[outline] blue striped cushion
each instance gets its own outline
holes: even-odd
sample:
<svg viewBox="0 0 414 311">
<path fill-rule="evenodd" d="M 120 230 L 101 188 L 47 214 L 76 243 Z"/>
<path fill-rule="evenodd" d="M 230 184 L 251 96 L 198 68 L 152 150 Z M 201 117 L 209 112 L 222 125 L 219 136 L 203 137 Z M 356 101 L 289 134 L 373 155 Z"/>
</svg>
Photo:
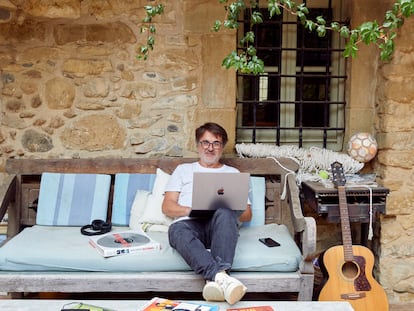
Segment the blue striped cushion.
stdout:
<svg viewBox="0 0 414 311">
<path fill-rule="evenodd" d="M 114 196 L 113 204 L 112 209 L 112 218 L 111 220 L 114 225 L 124 226 L 128 226 L 129 224 L 131 207 L 135 197 L 137 190 L 141 190 L 152 191 L 156 175 L 157 174 L 139 174 L 119 173 L 115 175 Z"/>
<path fill-rule="evenodd" d="M 95 219 L 101 219 L 105 220 L 107 216 L 108 203 L 110 184 L 110 175 L 94 174 L 74 174 L 52 173 L 42 173 L 36 222 L 39 225 L 70 226 L 80 226 L 88 224 Z"/>
</svg>

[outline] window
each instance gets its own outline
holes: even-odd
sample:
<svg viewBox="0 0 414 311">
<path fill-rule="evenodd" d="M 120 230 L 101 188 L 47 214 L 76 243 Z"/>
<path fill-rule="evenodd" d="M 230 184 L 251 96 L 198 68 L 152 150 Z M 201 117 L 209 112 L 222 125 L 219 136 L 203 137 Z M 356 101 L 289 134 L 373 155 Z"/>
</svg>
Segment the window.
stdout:
<svg viewBox="0 0 414 311">
<path fill-rule="evenodd" d="M 308 32 L 292 14 L 285 12 L 269 20 L 267 8 L 260 9 L 264 17 L 264 22 L 251 28 L 255 34 L 257 54 L 265 63 L 265 73 L 258 75 L 237 74 L 237 122 L 236 137 L 237 143 L 269 143 L 278 145 L 293 144 L 303 147 L 317 146 L 337 150 L 341 150 L 345 126 L 344 116 L 345 112 L 345 60 L 342 55 L 344 42 L 338 34 L 329 31 L 325 37 L 320 37 L 314 32 Z M 309 0 L 305 2 L 310 11 L 309 17 L 313 18 L 322 15 L 329 25 L 332 20 L 344 24 L 341 14 L 342 8 L 342 0 Z M 239 31 L 239 40 L 244 32 L 250 30 L 250 10 L 246 10 Z"/>
</svg>

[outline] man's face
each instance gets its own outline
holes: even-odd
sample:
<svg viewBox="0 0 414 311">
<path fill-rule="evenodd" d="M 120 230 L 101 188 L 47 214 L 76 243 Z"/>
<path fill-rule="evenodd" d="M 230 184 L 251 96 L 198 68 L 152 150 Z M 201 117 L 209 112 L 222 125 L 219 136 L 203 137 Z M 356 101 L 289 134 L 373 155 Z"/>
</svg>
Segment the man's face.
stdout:
<svg viewBox="0 0 414 311">
<path fill-rule="evenodd" d="M 202 135 L 197 143 L 199 156 L 201 163 L 210 166 L 216 164 L 218 164 L 223 152 L 223 147 L 222 138 L 211 133 L 207 131 Z"/>
</svg>

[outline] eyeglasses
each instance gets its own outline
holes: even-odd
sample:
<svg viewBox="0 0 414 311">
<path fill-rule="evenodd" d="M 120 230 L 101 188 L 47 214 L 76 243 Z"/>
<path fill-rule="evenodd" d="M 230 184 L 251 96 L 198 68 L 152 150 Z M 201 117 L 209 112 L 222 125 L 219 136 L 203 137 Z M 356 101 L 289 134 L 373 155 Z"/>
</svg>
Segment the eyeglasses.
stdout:
<svg viewBox="0 0 414 311">
<path fill-rule="evenodd" d="M 223 143 L 219 141 L 216 141 L 210 142 L 206 140 L 202 140 L 204 141 L 199 141 L 199 143 L 204 149 L 208 149 L 210 146 L 210 145 L 215 149 L 220 149 L 223 145 Z"/>
</svg>

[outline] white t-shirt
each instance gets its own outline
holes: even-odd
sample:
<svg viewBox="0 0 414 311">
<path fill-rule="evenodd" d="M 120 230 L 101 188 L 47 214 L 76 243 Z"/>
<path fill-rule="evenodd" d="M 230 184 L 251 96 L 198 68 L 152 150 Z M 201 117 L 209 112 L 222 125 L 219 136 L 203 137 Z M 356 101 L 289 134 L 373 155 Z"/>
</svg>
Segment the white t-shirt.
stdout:
<svg viewBox="0 0 414 311">
<path fill-rule="evenodd" d="M 193 172 L 239 172 L 239 170 L 235 168 L 230 166 L 224 165 L 218 168 L 207 168 L 200 165 L 199 162 L 194 162 L 192 163 L 186 163 L 178 165 L 172 174 L 166 186 L 165 191 L 178 192 L 180 193 L 178 201 L 180 205 L 192 207 L 192 200 L 193 178 Z M 181 217 L 180 220 L 189 217 Z"/>
</svg>

